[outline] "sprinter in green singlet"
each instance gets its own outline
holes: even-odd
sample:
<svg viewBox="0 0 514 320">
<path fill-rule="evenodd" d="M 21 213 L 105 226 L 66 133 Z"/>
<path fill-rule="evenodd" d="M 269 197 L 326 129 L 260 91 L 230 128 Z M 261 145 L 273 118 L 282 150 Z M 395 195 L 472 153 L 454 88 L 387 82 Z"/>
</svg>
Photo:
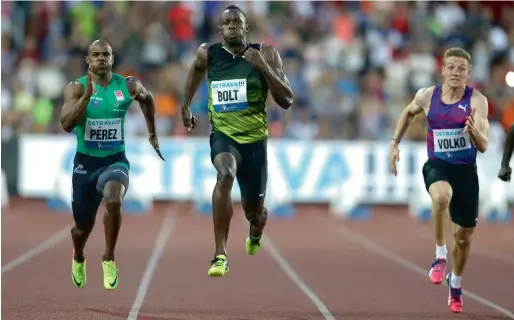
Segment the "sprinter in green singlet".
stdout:
<svg viewBox="0 0 514 320">
<path fill-rule="evenodd" d="M 133 100 L 138 101 L 145 117 L 149 133 L 149 141 L 161 159 L 164 160 L 160 152 L 156 134 L 154 114 L 155 110 L 154 100 L 150 92 L 134 77 L 125 77 L 111 72 L 114 59 L 111 47 L 106 41 L 96 40 L 89 47 L 86 62 L 89 66 L 88 74 L 68 84 L 64 93 L 64 103 L 61 116 L 61 123 L 64 130 L 70 132 L 75 129 L 77 145 L 72 176 L 72 210 L 75 223 L 71 230 L 74 249 L 72 264 L 72 279 L 75 287 L 82 288 L 86 285 L 86 260 L 84 250 L 86 242 L 94 226 L 97 210 L 103 198 L 106 210 L 103 219 L 106 245 L 102 260 L 104 289 L 114 290 L 119 284 L 117 267 L 115 263 L 115 247 L 121 224 L 121 212 L 122 200 L 128 188 L 129 182 L 129 162 L 125 155 L 124 128 L 125 116 Z"/>
<path fill-rule="evenodd" d="M 212 195 L 215 244 L 216 250 L 207 275 L 214 277 L 223 277 L 229 269 L 227 260 L 226 243 L 233 211 L 231 197 L 233 182 L 236 177 L 240 187 L 243 209 L 250 224 L 250 231 L 245 243 L 246 252 L 251 255 L 257 253 L 260 248 L 262 234 L 267 220 L 267 211 L 264 207 L 267 179 L 267 142 L 268 132 L 265 108 L 268 90 L 276 102 L 284 109 L 288 109 L 293 103 L 293 93 L 282 69 L 282 62 L 278 51 L 269 45 L 248 43 L 246 38 L 249 28 L 245 14 L 236 6 L 231 5 L 221 14 L 218 29 L 222 39 L 221 43 L 202 44 L 199 48 L 194 62 L 191 67 L 186 83 L 184 104 L 182 108 L 183 124 L 190 130 L 196 126 L 197 118 L 192 115 L 190 106 L 193 96 L 204 76 L 207 72 L 209 91 L 209 117 L 212 127 L 210 138 L 211 160 L 217 171 L 217 182 Z"/>
</svg>

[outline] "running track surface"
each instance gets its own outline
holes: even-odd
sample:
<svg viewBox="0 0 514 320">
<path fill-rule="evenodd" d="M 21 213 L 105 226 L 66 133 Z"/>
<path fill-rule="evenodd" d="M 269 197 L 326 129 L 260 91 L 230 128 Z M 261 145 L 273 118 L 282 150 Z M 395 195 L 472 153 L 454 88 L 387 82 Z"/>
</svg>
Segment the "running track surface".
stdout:
<svg viewBox="0 0 514 320">
<path fill-rule="evenodd" d="M 185 205 L 157 204 L 151 214 L 144 216 L 125 215 L 115 257 L 119 268 L 120 286 L 114 291 L 103 290 L 100 262 L 104 244 L 101 214 L 86 248 L 88 267 L 88 280 L 86 288 L 78 289 L 73 286 L 70 274 L 72 248 L 69 233 L 71 215 L 49 213 L 41 201 L 16 200 L 2 214 L 2 319 L 92 319 L 133 319 L 150 320 L 173 319 L 370 319 L 382 320 L 455 319 L 513 319 L 514 224 L 492 225 L 481 222 L 476 231 L 470 260 L 463 278 L 463 287 L 470 292 L 464 299 L 464 313 L 460 316 L 452 314 L 447 307 L 447 290 L 444 285 L 436 286 L 428 281 L 428 270 L 434 249 L 430 225 L 411 220 L 404 208 L 375 208 L 372 220 L 365 222 L 350 222 L 335 218 L 321 207 L 299 207 L 297 216 L 291 220 L 269 219 L 266 234 L 267 244 L 257 256 L 247 256 L 243 248 L 248 229 L 240 208 L 236 208 L 229 237 L 228 254 L 231 270 L 226 278 L 210 279 L 206 274 L 214 249 L 211 217 L 198 215 Z M 25 261 L 15 260 L 26 255 L 33 254 Z M 42 252 L 33 249 L 42 247 Z"/>
</svg>

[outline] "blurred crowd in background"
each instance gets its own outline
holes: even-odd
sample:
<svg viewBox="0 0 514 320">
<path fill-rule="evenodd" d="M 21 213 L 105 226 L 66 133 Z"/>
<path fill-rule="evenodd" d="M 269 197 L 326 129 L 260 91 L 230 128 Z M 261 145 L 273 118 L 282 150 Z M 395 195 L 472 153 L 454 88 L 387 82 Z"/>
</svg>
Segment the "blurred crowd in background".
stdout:
<svg viewBox="0 0 514 320">
<path fill-rule="evenodd" d="M 247 13 L 250 28 L 249 42 L 265 41 L 278 48 L 295 96 L 293 108 L 286 111 L 280 109 L 270 97 L 267 109 L 271 136 L 299 139 L 389 140 L 401 111 L 420 87 L 429 86 L 441 81 L 441 56 L 447 48 L 457 46 L 467 49 L 473 56 L 473 70 L 470 84 L 485 94 L 489 101 L 492 127 L 501 130 L 514 121 L 514 89 L 507 86 L 505 79 L 507 72 L 514 69 L 514 2 L 463 1 L 429 2 L 282 2 L 270 1 L 200 2 L 58 1 L 30 2 L 2 2 L 1 85 L 2 139 L 25 132 L 44 133 L 64 133 L 60 126 L 59 118 L 65 84 L 86 74 L 87 66 L 84 60 L 89 43 L 100 38 L 109 41 L 115 54 L 114 72 L 138 77 L 156 98 L 158 131 L 160 136 L 185 135 L 180 112 L 186 77 L 197 48 L 202 42 L 220 42 L 217 28 L 219 16 L 227 5 L 236 4 Z M 201 121 L 192 135 L 207 136 L 210 129 L 207 116 L 207 87 L 205 81 L 196 94 L 192 109 Z M 147 136 L 147 130 L 143 116 L 136 103 L 127 116 L 125 134 Z M 410 140 L 424 140 L 426 132 L 424 115 L 420 115 L 407 135 Z"/>
</svg>

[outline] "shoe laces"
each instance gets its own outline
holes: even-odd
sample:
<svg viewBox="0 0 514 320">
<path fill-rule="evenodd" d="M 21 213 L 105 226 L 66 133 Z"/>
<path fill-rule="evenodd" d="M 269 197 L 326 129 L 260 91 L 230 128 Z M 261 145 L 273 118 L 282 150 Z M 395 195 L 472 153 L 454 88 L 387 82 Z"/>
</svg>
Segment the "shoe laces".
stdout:
<svg viewBox="0 0 514 320">
<path fill-rule="evenodd" d="M 436 259 L 432 264 L 432 268 L 434 268 L 434 271 L 439 272 L 443 271 L 446 263 L 446 261 L 442 259 Z"/>
<path fill-rule="evenodd" d="M 107 270 L 105 270 L 109 273 L 112 273 L 116 271 L 117 269 L 116 265 L 112 262 L 108 263 L 104 263 L 104 265 Z"/>
<path fill-rule="evenodd" d="M 450 288 L 450 291 L 451 301 L 456 302 L 461 302 L 462 293 L 462 289 Z"/>
<path fill-rule="evenodd" d="M 80 264 L 75 268 L 75 272 L 81 276 L 84 276 L 85 272 L 85 264 L 83 263 L 81 264 Z"/>
<path fill-rule="evenodd" d="M 226 260 L 225 259 L 221 259 L 217 257 L 210 261 L 211 266 L 212 265 L 219 266 L 223 266 Z"/>
</svg>

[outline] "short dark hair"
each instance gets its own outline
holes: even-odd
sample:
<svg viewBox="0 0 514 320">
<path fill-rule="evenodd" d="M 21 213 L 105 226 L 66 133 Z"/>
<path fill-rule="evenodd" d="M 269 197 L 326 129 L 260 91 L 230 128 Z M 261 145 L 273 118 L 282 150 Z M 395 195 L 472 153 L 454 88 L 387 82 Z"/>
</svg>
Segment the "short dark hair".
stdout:
<svg viewBox="0 0 514 320">
<path fill-rule="evenodd" d="M 242 13 L 246 20 L 246 18 L 247 18 L 245 13 L 241 8 L 236 5 L 230 5 L 225 8 L 225 12 L 227 10 L 236 10 Z"/>
</svg>

